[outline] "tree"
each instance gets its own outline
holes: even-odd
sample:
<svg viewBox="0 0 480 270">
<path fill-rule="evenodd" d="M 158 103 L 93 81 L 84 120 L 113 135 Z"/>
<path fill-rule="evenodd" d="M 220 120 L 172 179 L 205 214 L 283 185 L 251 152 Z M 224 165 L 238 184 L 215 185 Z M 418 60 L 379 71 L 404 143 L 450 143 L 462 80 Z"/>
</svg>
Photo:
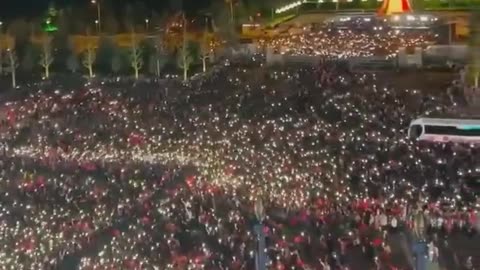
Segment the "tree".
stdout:
<svg viewBox="0 0 480 270">
<path fill-rule="evenodd" d="M 12 83 L 12 87 L 15 88 L 16 86 L 16 69 L 18 66 L 18 59 L 13 49 L 8 48 L 10 49 L 7 49 L 7 55 L 9 63 L 9 70 L 11 75 Z"/>
<path fill-rule="evenodd" d="M 183 71 L 183 80 L 186 81 L 188 80 L 188 73 L 192 64 L 193 63 L 195 58 L 194 55 L 192 48 L 191 43 L 187 43 L 189 44 L 184 45 L 178 56 L 178 65 Z"/>
<path fill-rule="evenodd" d="M 207 70 L 207 59 L 211 58 L 210 57 L 210 48 L 209 44 L 205 44 L 204 42 L 201 42 L 200 46 L 200 50 L 202 63 L 202 68 L 203 72 L 206 72 Z"/>
<path fill-rule="evenodd" d="M 85 68 L 87 68 L 87 69 L 89 73 L 89 78 L 91 78 L 94 76 L 93 71 L 93 66 L 95 62 L 96 56 L 96 51 L 94 46 L 92 42 L 90 41 L 89 41 L 86 49 L 83 55 L 82 63 Z"/>
<path fill-rule="evenodd" d="M 50 67 L 53 62 L 52 43 L 52 39 L 48 34 L 44 34 L 42 38 L 42 49 L 40 57 L 40 65 L 43 67 L 44 71 L 44 76 L 45 78 L 49 78 L 50 72 Z"/>
<path fill-rule="evenodd" d="M 68 69 L 69 70 L 73 73 L 76 73 L 78 70 L 80 66 L 79 61 L 77 57 L 74 53 L 73 53 L 69 55 L 66 61 L 66 65 Z"/>
<path fill-rule="evenodd" d="M 194 59 L 190 50 L 189 44 L 187 41 L 187 36 L 186 21 L 185 14 L 183 14 L 183 40 L 181 52 L 180 51 L 178 62 L 179 67 L 183 69 L 183 80 L 186 81 L 188 80 L 188 73 L 190 66 L 193 62 Z"/>
<path fill-rule="evenodd" d="M 139 72 L 143 65 L 142 51 L 140 47 L 139 48 L 139 43 L 135 33 L 136 32 L 132 31 L 131 36 L 131 44 L 130 59 L 131 67 L 134 69 L 135 79 L 138 79 L 139 75 Z"/>
<path fill-rule="evenodd" d="M 208 36 L 208 23 L 206 23 L 205 28 L 203 35 L 202 41 L 200 43 L 200 50 L 201 58 L 202 62 L 203 72 L 206 72 L 207 68 L 207 59 L 211 58 L 210 57 L 211 50 L 210 46 L 210 42 Z"/>
<path fill-rule="evenodd" d="M 154 74 L 158 77 L 160 77 L 162 69 L 166 64 L 168 62 L 168 58 L 164 44 L 162 35 L 159 35 L 156 40 L 155 38 L 154 44 L 155 52 L 151 54 L 148 61 L 149 65 L 149 73 Z"/>
<path fill-rule="evenodd" d="M 153 74 L 155 74 L 155 76 L 160 77 L 162 71 L 168 61 L 168 59 L 167 55 L 163 54 L 160 52 L 156 52 L 150 56 L 149 63 L 149 72 Z"/>
</svg>

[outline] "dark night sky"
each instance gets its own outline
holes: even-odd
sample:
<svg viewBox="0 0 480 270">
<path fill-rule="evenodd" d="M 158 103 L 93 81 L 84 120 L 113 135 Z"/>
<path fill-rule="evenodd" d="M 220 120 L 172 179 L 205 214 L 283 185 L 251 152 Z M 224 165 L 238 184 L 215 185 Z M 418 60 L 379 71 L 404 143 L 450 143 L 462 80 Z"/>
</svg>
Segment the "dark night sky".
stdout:
<svg viewBox="0 0 480 270">
<path fill-rule="evenodd" d="M 57 6 L 60 7 L 68 5 L 88 5 L 91 0 L 0 0 L 2 2 L 0 10 L 0 17 L 5 18 L 22 17 L 26 16 L 28 17 L 42 14 L 52 2 Z M 183 5 L 187 11 L 190 11 L 205 8 L 214 0 L 140 0 L 99 0 L 102 1 L 110 1 L 111 3 L 115 3 L 115 8 L 120 11 L 128 2 L 132 3 L 136 1 L 143 1 L 147 7 L 160 11 L 167 8 L 172 9 L 170 8 L 178 9 Z"/>
</svg>

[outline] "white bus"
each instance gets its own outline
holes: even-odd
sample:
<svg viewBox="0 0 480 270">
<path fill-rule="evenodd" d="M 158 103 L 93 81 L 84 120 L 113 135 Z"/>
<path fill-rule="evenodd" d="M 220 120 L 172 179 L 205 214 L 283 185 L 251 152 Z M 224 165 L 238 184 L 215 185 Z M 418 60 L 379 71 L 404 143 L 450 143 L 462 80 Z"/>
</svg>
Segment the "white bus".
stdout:
<svg viewBox="0 0 480 270">
<path fill-rule="evenodd" d="M 480 143 L 480 120 L 470 119 L 456 119 L 452 118 L 448 119 L 440 118 L 418 118 L 410 123 L 408 134 L 410 138 L 418 140 L 438 142 L 450 142 L 473 143 Z"/>
</svg>

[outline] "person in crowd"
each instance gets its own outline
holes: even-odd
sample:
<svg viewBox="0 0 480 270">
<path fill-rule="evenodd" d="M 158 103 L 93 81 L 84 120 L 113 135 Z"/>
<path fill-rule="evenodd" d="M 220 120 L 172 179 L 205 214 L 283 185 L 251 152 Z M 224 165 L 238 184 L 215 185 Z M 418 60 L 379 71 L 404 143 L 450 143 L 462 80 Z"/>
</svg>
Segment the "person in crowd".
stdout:
<svg viewBox="0 0 480 270">
<path fill-rule="evenodd" d="M 257 200 L 263 201 L 265 216 L 262 224 L 265 235 L 268 267 L 274 269 L 406 269 L 410 266 L 395 261 L 395 236 L 415 230 L 414 213 L 420 213 L 425 220 L 426 239 L 446 237 L 459 231 L 475 233 L 470 213 L 475 212 L 475 194 L 462 183 L 461 176 L 479 165 L 479 151 L 472 145 L 433 144 L 409 140 L 406 135 L 407 124 L 421 113 L 427 115 L 449 110 L 456 106 L 447 95 L 432 96 L 417 89 L 394 89 L 382 78 L 372 73 L 352 73 L 340 63 L 326 60 L 314 67 L 286 67 L 268 68 L 255 64 L 247 69 L 233 65 L 215 68 L 208 76 L 200 76 L 186 85 L 170 80 L 153 83 L 152 89 L 132 91 L 127 83 L 114 81 L 72 89 L 47 88 L 16 97 L 2 104 L 9 113 L 3 133 L 5 144 L 0 165 L 0 264 L 5 269 L 172 269 L 254 269 L 257 242 L 253 227 L 256 222 L 254 207 Z M 438 256 L 433 247 L 432 259 Z"/>
</svg>

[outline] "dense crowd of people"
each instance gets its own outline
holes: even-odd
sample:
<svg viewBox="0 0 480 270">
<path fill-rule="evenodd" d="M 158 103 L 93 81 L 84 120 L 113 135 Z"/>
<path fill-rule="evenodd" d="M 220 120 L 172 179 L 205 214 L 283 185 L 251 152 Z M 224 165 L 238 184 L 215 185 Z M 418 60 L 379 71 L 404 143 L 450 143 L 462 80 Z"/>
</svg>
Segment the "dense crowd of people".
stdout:
<svg viewBox="0 0 480 270">
<path fill-rule="evenodd" d="M 412 48 L 417 47 L 425 48 L 429 45 L 436 43 L 436 36 L 430 32 L 422 31 L 410 31 L 406 30 L 402 31 L 381 26 L 372 26 L 367 30 L 363 28 L 359 30 L 348 28 L 324 28 L 315 31 L 307 30 L 302 33 L 284 35 L 262 42 L 279 53 L 290 55 L 310 55 L 321 56 L 344 59 L 352 57 L 365 57 L 374 56 L 391 57 L 395 56 L 400 47 Z"/>
<path fill-rule="evenodd" d="M 254 269 L 257 244 L 253 226 L 261 223 L 266 240 L 269 269 L 412 269 L 409 232 L 429 242 L 431 263 L 441 265 L 440 238 L 453 233 L 475 234 L 479 227 L 478 196 L 466 180 L 480 171 L 479 149 L 472 145 L 434 144 L 414 141 L 407 137 L 407 126 L 414 117 L 448 112 L 460 104 L 454 92 L 441 89 L 434 94 L 417 89 L 397 89 L 376 73 L 353 73 L 339 63 L 325 61 L 313 67 L 296 66 L 275 68 L 251 63 L 246 68 L 237 65 L 219 66 L 185 84 L 170 80 L 132 86 L 115 80 L 88 84 L 74 89 L 48 86 L 1 102 L 0 216 L 0 264 L 3 269 L 188 269 Z M 424 37 L 415 38 L 398 35 L 361 35 L 348 31 L 322 32 L 276 40 L 279 46 L 289 46 L 287 53 L 350 56 L 394 53 L 396 44 L 425 42 Z M 258 206 L 265 210 L 259 221 Z M 399 253 L 406 258 L 398 261 Z"/>
<path fill-rule="evenodd" d="M 393 266 L 387 232 L 420 226 L 413 213 L 425 213 L 428 227 L 447 233 L 455 229 L 472 233 L 477 223 L 475 212 L 475 195 L 461 178 L 478 165 L 478 150 L 470 145 L 439 145 L 414 142 L 406 138 L 406 128 L 410 120 L 417 115 L 448 111 L 453 105 L 448 95 L 430 96 L 417 90 L 388 88 L 373 74 L 353 74 L 339 66 L 325 63 L 313 68 L 297 67 L 279 69 L 223 67 L 184 86 L 170 81 L 156 91 L 133 91 L 115 84 L 90 85 L 74 90 L 40 91 L 3 104 L 1 190 L 2 231 L 0 260 L 5 269 L 47 269 L 78 261 L 81 269 L 253 269 L 256 243 L 252 227 L 256 222 L 254 204 L 261 200 L 265 209 L 264 231 L 267 237 L 269 264 L 275 269 L 345 269 L 352 263 L 370 265 Z"/>
</svg>

